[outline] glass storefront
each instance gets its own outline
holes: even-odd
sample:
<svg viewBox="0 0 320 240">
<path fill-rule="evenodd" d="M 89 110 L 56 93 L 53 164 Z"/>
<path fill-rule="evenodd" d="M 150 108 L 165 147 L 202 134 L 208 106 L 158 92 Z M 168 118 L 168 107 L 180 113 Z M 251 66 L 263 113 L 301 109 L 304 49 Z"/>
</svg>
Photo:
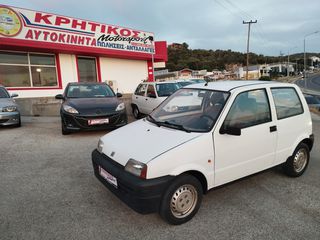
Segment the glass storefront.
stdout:
<svg viewBox="0 0 320 240">
<path fill-rule="evenodd" d="M 0 51 L 0 84 L 6 87 L 58 87 L 57 74 L 57 70 L 56 66 L 55 55 L 51 54 L 33 53 L 11 52 Z"/>
</svg>

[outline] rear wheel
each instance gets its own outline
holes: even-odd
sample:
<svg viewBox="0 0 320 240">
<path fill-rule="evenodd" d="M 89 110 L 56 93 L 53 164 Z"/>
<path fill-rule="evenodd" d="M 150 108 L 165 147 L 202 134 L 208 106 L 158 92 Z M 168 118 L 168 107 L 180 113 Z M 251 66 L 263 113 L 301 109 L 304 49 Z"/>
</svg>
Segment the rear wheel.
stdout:
<svg viewBox="0 0 320 240">
<path fill-rule="evenodd" d="M 132 108 L 132 112 L 134 117 L 137 119 L 139 119 L 141 116 L 141 114 L 137 106 L 135 104 Z"/>
<path fill-rule="evenodd" d="M 293 177 L 297 177 L 302 175 L 306 169 L 308 165 L 310 157 L 310 151 L 308 146 L 304 143 L 300 143 L 295 150 L 292 156 L 284 163 L 283 168 L 285 173 L 289 176 Z"/>
<path fill-rule="evenodd" d="M 176 225 L 182 224 L 192 219 L 197 212 L 200 206 L 202 199 L 203 192 L 201 184 L 198 179 L 191 175 L 181 175 L 171 184 L 165 193 L 163 197 L 159 212 L 162 218 L 171 224 Z"/>
</svg>

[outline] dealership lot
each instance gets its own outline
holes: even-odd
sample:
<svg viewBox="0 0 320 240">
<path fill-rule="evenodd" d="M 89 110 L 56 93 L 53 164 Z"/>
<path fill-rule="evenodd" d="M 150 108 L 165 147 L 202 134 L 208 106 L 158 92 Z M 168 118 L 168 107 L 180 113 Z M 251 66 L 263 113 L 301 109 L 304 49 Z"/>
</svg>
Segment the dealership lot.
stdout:
<svg viewBox="0 0 320 240">
<path fill-rule="evenodd" d="M 190 239 L 194 238 L 201 239 L 320 239 L 320 145 L 318 140 L 320 136 L 320 118 L 315 119 L 313 126 L 316 140 L 309 167 L 303 176 L 295 179 L 286 177 L 278 167 L 232 183 L 211 191 L 205 196 L 198 214 L 189 222 L 180 226 L 170 226 L 160 219 L 159 214 L 140 215 L 129 208 L 108 191 L 94 176 L 91 164 L 91 151 L 96 147 L 98 140 L 106 131 L 76 133 L 66 136 L 61 135 L 59 118 L 22 118 L 23 124 L 22 128 L 0 128 L 0 235 L 1 239 Z"/>
</svg>

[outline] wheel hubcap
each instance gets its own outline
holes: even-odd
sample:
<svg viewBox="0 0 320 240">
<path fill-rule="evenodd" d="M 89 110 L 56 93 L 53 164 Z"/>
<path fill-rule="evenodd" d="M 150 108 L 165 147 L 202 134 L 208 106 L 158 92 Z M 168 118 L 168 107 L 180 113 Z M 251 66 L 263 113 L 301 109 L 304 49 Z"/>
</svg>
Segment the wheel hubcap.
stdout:
<svg viewBox="0 0 320 240">
<path fill-rule="evenodd" d="M 293 164 L 294 168 L 294 170 L 298 173 L 302 171 L 305 167 L 307 163 L 308 154 L 306 149 L 300 149 L 296 154 L 294 158 Z"/>
<path fill-rule="evenodd" d="M 171 199 L 170 204 L 170 208 L 173 215 L 178 218 L 182 218 L 188 216 L 194 209 L 197 203 L 198 199 L 198 195 L 196 189 L 191 185 L 183 185 L 176 190 Z"/>
</svg>

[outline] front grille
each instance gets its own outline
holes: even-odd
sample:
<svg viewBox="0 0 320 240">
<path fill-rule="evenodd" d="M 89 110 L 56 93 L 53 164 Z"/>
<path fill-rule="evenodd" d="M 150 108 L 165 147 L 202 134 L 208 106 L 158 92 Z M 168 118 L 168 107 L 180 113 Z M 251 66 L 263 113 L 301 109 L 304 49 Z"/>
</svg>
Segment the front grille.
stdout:
<svg viewBox="0 0 320 240">
<path fill-rule="evenodd" d="M 4 123 L 8 121 L 8 119 L 0 119 L 0 123 Z"/>
<path fill-rule="evenodd" d="M 115 167 L 120 169 L 124 169 L 124 166 L 115 161 L 103 153 L 102 152 L 101 157 L 103 160 L 103 161 L 107 161 Z"/>
</svg>

